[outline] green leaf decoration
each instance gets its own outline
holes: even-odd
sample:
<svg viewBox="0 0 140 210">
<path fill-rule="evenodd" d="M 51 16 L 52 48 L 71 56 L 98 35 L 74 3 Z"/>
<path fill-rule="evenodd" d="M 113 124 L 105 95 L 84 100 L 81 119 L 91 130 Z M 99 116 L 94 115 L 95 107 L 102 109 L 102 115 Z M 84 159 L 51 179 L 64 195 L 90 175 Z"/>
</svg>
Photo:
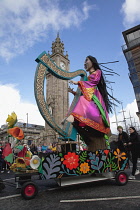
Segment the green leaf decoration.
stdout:
<svg viewBox="0 0 140 210">
<path fill-rule="evenodd" d="M 41 158 L 42 162 L 46 159 L 44 157 Z"/>
<path fill-rule="evenodd" d="M 90 174 L 91 174 L 95 172 L 95 170 L 91 170 L 87 173 Z"/>
<path fill-rule="evenodd" d="M 13 162 L 14 154 L 12 153 L 10 154 L 4 158 L 4 160 L 12 164 Z"/>
<path fill-rule="evenodd" d="M 38 168 L 38 172 L 42 174 L 43 174 L 42 161 L 43 160 L 40 160 L 40 164 Z"/>
<path fill-rule="evenodd" d="M 83 151 L 80 155 L 79 159 L 81 163 L 86 161 L 87 157 L 87 151 Z"/>
<path fill-rule="evenodd" d="M 61 153 L 59 153 L 59 157 L 63 157 L 63 154 Z"/>
</svg>

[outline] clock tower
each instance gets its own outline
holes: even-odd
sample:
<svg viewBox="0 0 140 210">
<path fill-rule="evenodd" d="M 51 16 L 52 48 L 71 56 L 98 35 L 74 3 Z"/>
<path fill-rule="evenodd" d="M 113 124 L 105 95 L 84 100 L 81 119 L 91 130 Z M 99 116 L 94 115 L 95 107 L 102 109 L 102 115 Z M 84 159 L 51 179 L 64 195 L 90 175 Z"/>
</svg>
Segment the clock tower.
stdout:
<svg viewBox="0 0 140 210">
<path fill-rule="evenodd" d="M 66 80 L 62 80 L 55 77 L 52 74 L 48 73 L 46 77 L 46 100 L 49 107 L 50 112 L 52 115 L 54 120 L 57 124 L 58 126 L 62 127 L 61 124 L 62 120 L 65 118 L 68 111 L 69 105 L 68 83 L 68 81 Z M 69 67 L 70 61 L 69 62 L 67 51 L 64 55 L 64 44 L 61 40 L 58 33 L 56 38 L 54 42 L 52 42 L 52 51 L 51 55 L 48 51 L 48 53 L 51 58 L 55 63 L 57 66 L 66 71 L 69 71 Z M 56 142 L 57 140 L 58 135 L 46 122 L 45 129 L 45 140 L 49 146 L 49 143 Z"/>
</svg>

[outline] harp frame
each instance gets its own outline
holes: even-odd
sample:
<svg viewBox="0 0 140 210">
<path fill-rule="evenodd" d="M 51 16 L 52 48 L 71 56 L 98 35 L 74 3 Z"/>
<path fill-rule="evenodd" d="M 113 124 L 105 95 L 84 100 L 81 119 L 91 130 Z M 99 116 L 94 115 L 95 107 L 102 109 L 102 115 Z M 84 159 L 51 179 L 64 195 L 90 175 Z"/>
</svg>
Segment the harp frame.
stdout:
<svg viewBox="0 0 140 210">
<path fill-rule="evenodd" d="M 47 100 L 45 100 L 44 91 L 44 85 L 47 72 L 51 74 L 59 79 L 65 80 L 69 80 L 74 78 L 78 76 L 81 76 L 81 81 L 83 81 L 87 79 L 87 75 L 85 70 L 81 69 L 77 70 L 73 72 L 68 72 L 64 70 L 57 66 L 47 53 L 44 51 L 39 55 L 35 61 L 38 63 L 36 70 L 34 82 L 34 91 L 35 97 L 38 107 L 39 110 L 46 123 L 55 131 L 61 135 L 62 139 L 66 141 L 67 139 L 74 140 L 75 142 L 77 135 L 77 131 L 70 122 L 65 122 L 63 128 L 62 128 L 56 124 L 53 117 L 50 112 L 47 104 Z M 79 88 L 77 88 L 76 95 L 75 95 L 68 112 L 69 115 L 77 103 L 81 94 L 81 92 Z"/>
</svg>

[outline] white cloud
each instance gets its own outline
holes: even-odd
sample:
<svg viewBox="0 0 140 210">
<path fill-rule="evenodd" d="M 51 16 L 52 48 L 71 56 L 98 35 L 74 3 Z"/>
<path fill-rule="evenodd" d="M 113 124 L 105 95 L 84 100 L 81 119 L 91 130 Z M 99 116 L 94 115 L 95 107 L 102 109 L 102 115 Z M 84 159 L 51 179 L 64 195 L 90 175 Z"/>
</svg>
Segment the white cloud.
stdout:
<svg viewBox="0 0 140 210">
<path fill-rule="evenodd" d="M 16 86 L 9 84 L 5 84 L 7 85 L 0 85 L 0 99 L 1 97 L 0 104 L 0 126 L 4 124 L 6 124 L 6 120 L 8 116 L 9 113 L 10 115 L 13 111 L 17 114 L 18 120 L 18 121 L 27 123 L 27 112 L 28 114 L 28 122 L 33 124 L 44 125 L 45 125 L 44 119 L 42 117 L 38 109 L 37 105 L 29 103 L 30 102 L 23 101 L 20 95 L 20 93 L 17 89 Z"/>
<path fill-rule="evenodd" d="M 137 115 L 136 116 L 136 112 L 138 112 L 138 110 L 136 101 L 135 99 L 132 103 L 128 104 L 127 105 L 125 108 L 122 109 L 126 112 L 124 112 L 124 118 L 123 115 L 122 110 L 119 111 L 121 112 L 117 114 L 117 117 L 118 125 L 121 125 L 124 129 L 125 131 L 125 124 L 124 122 L 120 122 L 118 121 L 123 121 L 125 116 L 125 118 L 129 118 L 129 119 L 126 119 L 126 125 L 127 127 L 132 126 L 133 126 L 138 130 L 139 123 L 139 119 Z M 114 123 L 112 122 L 116 122 L 115 115 L 114 115 L 110 118 L 110 122 L 111 128 L 112 133 L 117 134 L 117 127 L 116 123 Z M 130 117 L 132 117 L 131 120 L 130 120 Z"/>
<path fill-rule="evenodd" d="M 132 27 L 135 24 L 139 24 L 140 20 L 140 0 L 125 0 L 125 1 L 122 6 L 122 9 L 121 10 L 124 15 L 124 19 L 123 23 L 126 28 Z"/>
<path fill-rule="evenodd" d="M 7 60 L 7 61 L 19 54 L 24 52 L 36 42 L 43 38 L 47 38 L 47 33 L 51 30 L 58 30 L 66 28 L 75 27 L 79 27 L 82 22 L 86 20 L 89 16 L 89 11 L 95 9 L 95 5 L 89 5 L 86 1 L 80 4 L 79 7 L 73 6 L 67 9 L 63 9 L 60 5 L 60 0 L 43 0 L 45 1 L 39 0 L 29 0 L 31 1 L 23 0 L 18 0 L 15 4 L 15 0 L 1 0 L 0 3 L 0 43 L 1 41 L 0 50 L 0 56 Z M 62 5 L 65 6 L 66 2 Z"/>
</svg>

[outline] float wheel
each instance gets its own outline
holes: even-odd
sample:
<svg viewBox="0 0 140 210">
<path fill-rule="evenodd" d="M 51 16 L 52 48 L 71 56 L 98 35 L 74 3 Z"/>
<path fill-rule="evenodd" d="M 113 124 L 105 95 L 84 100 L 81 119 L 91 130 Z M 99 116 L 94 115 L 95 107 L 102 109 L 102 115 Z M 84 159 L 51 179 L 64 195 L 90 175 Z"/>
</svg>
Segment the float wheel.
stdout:
<svg viewBox="0 0 140 210">
<path fill-rule="evenodd" d="M 27 182 L 23 184 L 21 190 L 21 194 L 23 198 L 27 200 L 32 199 L 38 194 L 38 188 L 36 184 L 32 182 Z"/>
<path fill-rule="evenodd" d="M 128 176 L 125 172 L 121 171 L 119 171 L 118 173 L 117 171 L 116 177 L 115 177 L 117 185 L 118 185 L 122 186 L 127 184 L 128 180 Z"/>
</svg>

